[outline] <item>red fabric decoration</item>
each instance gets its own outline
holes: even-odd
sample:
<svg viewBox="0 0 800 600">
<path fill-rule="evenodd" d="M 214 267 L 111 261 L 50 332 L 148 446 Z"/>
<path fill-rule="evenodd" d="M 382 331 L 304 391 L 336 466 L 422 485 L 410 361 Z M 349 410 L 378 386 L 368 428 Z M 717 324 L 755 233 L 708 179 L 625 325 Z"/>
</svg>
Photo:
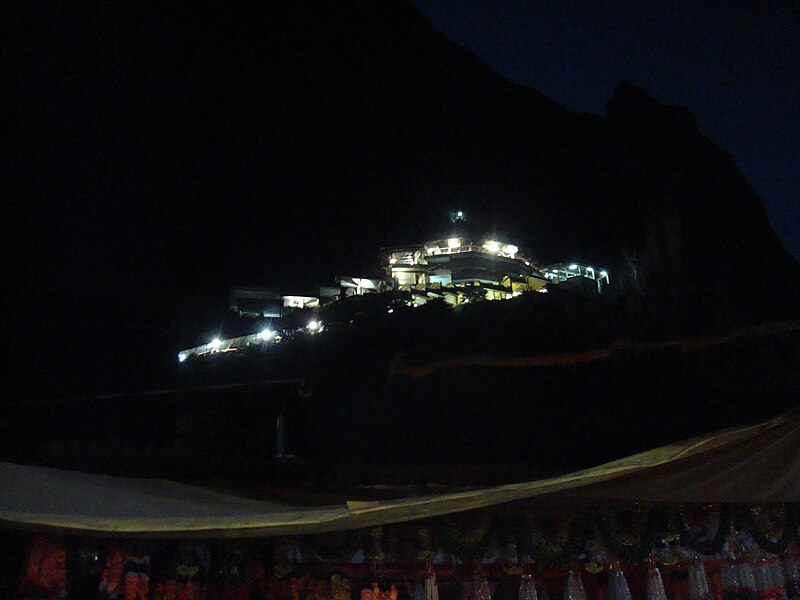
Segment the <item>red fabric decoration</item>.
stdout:
<svg viewBox="0 0 800 600">
<path fill-rule="evenodd" d="M 120 550 L 110 547 L 106 561 L 106 567 L 103 572 L 101 582 L 99 588 L 107 597 L 115 597 L 122 590 L 125 555 Z"/>
<path fill-rule="evenodd" d="M 67 581 L 66 572 L 66 551 L 60 543 L 54 542 L 43 536 L 37 536 L 33 541 L 24 573 L 20 585 L 20 597 L 24 598 L 29 594 L 38 598 L 46 597 L 55 599 L 65 590 Z"/>
</svg>

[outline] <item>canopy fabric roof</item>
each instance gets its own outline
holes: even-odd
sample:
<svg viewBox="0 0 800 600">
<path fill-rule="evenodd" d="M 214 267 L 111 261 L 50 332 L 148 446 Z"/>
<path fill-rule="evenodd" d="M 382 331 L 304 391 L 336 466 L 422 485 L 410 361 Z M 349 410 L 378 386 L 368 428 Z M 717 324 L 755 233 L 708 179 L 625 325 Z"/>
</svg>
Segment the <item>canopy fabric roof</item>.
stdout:
<svg viewBox="0 0 800 600">
<path fill-rule="evenodd" d="M 610 500 L 668 502 L 800 502 L 800 413 L 791 413 L 762 423 L 703 435 L 581 471 L 540 480 L 469 491 L 392 500 L 309 507 L 255 500 L 172 482 L 105 476 L 0 462 L 0 519 L 6 526 L 55 530 L 77 534 L 102 534 L 120 536 L 205 538 L 216 537 L 246 537 L 317 533 L 408 521 L 529 499 L 554 505 L 565 502 Z"/>
</svg>

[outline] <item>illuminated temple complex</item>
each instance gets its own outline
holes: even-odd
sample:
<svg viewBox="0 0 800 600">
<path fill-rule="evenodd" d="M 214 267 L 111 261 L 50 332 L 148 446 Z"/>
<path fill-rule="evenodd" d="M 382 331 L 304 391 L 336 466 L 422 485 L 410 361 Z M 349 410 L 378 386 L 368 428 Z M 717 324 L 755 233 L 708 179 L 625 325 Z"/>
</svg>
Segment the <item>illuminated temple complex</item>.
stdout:
<svg viewBox="0 0 800 600">
<path fill-rule="evenodd" d="M 231 298 L 231 309 L 243 316 L 281 317 L 287 310 L 319 307 L 327 302 L 370 293 L 399 292 L 413 305 L 421 305 L 433 299 L 442 299 L 453 306 L 476 300 L 506 300 L 526 292 L 547 292 L 549 286 L 556 285 L 570 289 L 601 293 L 610 280 L 607 271 L 576 263 L 563 263 L 541 266 L 521 254 L 517 246 L 489 239 L 475 240 L 465 237 L 451 237 L 418 244 L 382 249 L 380 256 L 381 277 L 339 276 L 334 286 L 321 286 L 312 293 L 284 295 L 266 288 L 233 288 Z"/>
<path fill-rule="evenodd" d="M 532 261 L 521 254 L 517 246 L 489 239 L 479 241 L 461 237 L 454 237 L 411 246 L 385 249 L 381 256 L 381 264 L 387 286 L 391 289 L 409 293 L 411 301 L 416 305 L 423 304 L 432 298 L 441 298 L 451 304 L 456 305 L 476 299 L 503 300 L 528 292 L 546 292 L 549 284 L 561 284 L 573 279 L 591 281 L 591 288 L 600 293 L 609 280 L 607 272 L 574 263 L 537 267 Z"/>
<path fill-rule="evenodd" d="M 467 234 L 463 227 L 463 213 L 458 212 L 452 219 L 454 226 L 449 237 L 415 244 L 380 249 L 380 270 L 371 276 L 338 276 L 333 284 L 290 294 L 271 288 L 236 287 L 231 290 L 229 309 L 238 316 L 269 320 L 269 326 L 247 335 L 224 339 L 220 336 L 203 345 L 182 351 L 179 355 L 181 362 L 190 356 L 210 354 L 235 350 L 242 346 L 278 341 L 289 331 L 278 326 L 288 317 L 300 311 L 310 313 L 305 328 L 307 333 L 320 333 L 324 328 L 316 313 L 327 304 L 369 294 L 387 294 L 387 305 L 399 301 L 408 306 L 421 306 L 432 301 L 442 301 L 453 307 L 475 302 L 507 300 L 528 293 L 548 293 L 553 286 L 581 293 L 601 294 L 610 282 L 607 270 L 574 262 L 540 264 L 523 254 L 516 245 L 490 237 Z"/>
</svg>

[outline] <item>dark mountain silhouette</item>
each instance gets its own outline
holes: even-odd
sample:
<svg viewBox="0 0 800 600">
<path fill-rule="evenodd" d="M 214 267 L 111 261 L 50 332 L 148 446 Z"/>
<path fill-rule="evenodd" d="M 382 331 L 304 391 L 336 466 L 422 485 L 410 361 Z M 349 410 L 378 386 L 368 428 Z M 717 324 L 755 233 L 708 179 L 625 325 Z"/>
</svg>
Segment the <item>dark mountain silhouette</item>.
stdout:
<svg viewBox="0 0 800 600">
<path fill-rule="evenodd" d="M 24 38 L 12 78 L 21 132 L 16 170 L 23 183 L 14 208 L 16 258 L 8 299 L 19 316 L 10 324 L 17 346 L 18 375 L 24 383 L 51 379 L 91 388 L 102 370 L 103 387 L 147 385 L 174 368 L 174 352 L 183 345 L 179 323 L 210 302 L 223 306 L 228 285 L 324 281 L 336 274 L 374 272 L 379 246 L 424 240 L 438 231 L 453 208 L 513 241 L 542 261 L 579 260 L 609 268 L 622 309 L 671 321 L 676 335 L 791 317 L 800 305 L 800 269 L 771 231 L 761 203 L 728 154 L 703 137 L 691 115 L 679 107 L 663 106 L 632 84 L 620 83 L 603 117 L 571 113 L 536 91 L 503 80 L 470 52 L 449 42 L 404 1 L 258 3 L 245 7 L 114 4 L 101 8 L 71 5 L 29 6 L 19 29 Z M 48 340 L 47 360 L 42 355 L 41 340 Z"/>
</svg>

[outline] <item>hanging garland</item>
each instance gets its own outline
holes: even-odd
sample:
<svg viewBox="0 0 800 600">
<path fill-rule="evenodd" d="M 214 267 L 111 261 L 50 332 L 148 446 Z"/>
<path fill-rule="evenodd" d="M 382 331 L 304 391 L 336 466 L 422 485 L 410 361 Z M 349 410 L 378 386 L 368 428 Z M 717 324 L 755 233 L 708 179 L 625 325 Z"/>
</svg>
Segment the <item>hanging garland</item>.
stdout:
<svg viewBox="0 0 800 600">
<path fill-rule="evenodd" d="M 681 511 L 681 526 L 680 541 L 681 545 L 689 547 L 702 555 L 708 556 L 717 555 L 721 553 L 732 523 L 732 510 L 730 504 L 721 504 L 719 521 L 715 537 L 701 541 L 695 532 L 688 514 L 688 508 L 684 506 Z M 701 508 L 705 511 L 702 520 L 707 528 L 710 521 L 710 512 L 711 506 L 707 505 Z"/>
<path fill-rule="evenodd" d="M 627 562 L 637 562 L 641 560 L 643 551 L 643 534 L 648 528 L 649 507 L 643 503 L 639 503 L 635 509 L 627 510 L 622 512 L 612 511 L 598 521 L 598 527 L 606 547 L 614 554 L 617 559 Z M 645 554 L 649 553 L 652 545 L 649 545 Z"/>
<path fill-rule="evenodd" d="M 580 515 L 574 514 L 571 520 L 566 541 L 563 548 L 564 565 L 578 562 L 581 557 L 586 558 L 590 551 L 593 544 L 596 545 L 596 541 L 591 539 L 594 535 L 594 527 L 592 522 L 584 515 Z"/>
<path fill-rule="evenodd" d="M 427 527 L 421 527 L 416 530 L 415 538 L 416 537 L 417 550 L 414 557 L 415 560 L 427 569 L 432 562 L 435 554 L 433 550 L 431 532 Z"/>
<path fill-rule="evenodd" d="M 773 554 L 781 554 L 787 550 L 796 534 L 798 525 L 797 505 L 790 503 L 778 507 L 778 512 L 782 514 L 782 526 L 765 533 L 759 523 L 759 517 L 771 509 L 760 506 L 754 506 L 745 512 L 745 519 L 750 533 L 759 547 Z"/>
<path fill-rule="evenodd" d="M 639 560 L 643 560 L 651 556 L 654 551 L 661 552 L 660 563 L 667 565 L 673 565 L 677 563 L 680 557 L 675 551 L 675 547 L 680 541 L 680 524 L 679 511 L 677 505 L 668 505 L 666 506 L 653 506 L 649 508 L 646 525 L 641 533 L 639 547 L 637 554 Z M 664 556 L 663 551 L 668 551 L 668 555 Z"/>
<path fill-rule="evenodd" d="M 564 566 L 565 549 L 569 544 L 575 515 L 573 511 L 563 511 L 563 512 L 542 517 L 529 513 L 525 514 L 525 531 L 522 537 L 524 550 L 528 554 L 544 568 L 556 568 Z"/>
<path fill-rule="evenodd" d="M 492 518 L 485 513 L 472 527 L 459 527 L 453 517 L 444 517 L 441 533 L 442 546 L 448 551 L 465 560 L 482 560 L 488 552 L 492 540 L 491 531 Z"/>
</svg>

